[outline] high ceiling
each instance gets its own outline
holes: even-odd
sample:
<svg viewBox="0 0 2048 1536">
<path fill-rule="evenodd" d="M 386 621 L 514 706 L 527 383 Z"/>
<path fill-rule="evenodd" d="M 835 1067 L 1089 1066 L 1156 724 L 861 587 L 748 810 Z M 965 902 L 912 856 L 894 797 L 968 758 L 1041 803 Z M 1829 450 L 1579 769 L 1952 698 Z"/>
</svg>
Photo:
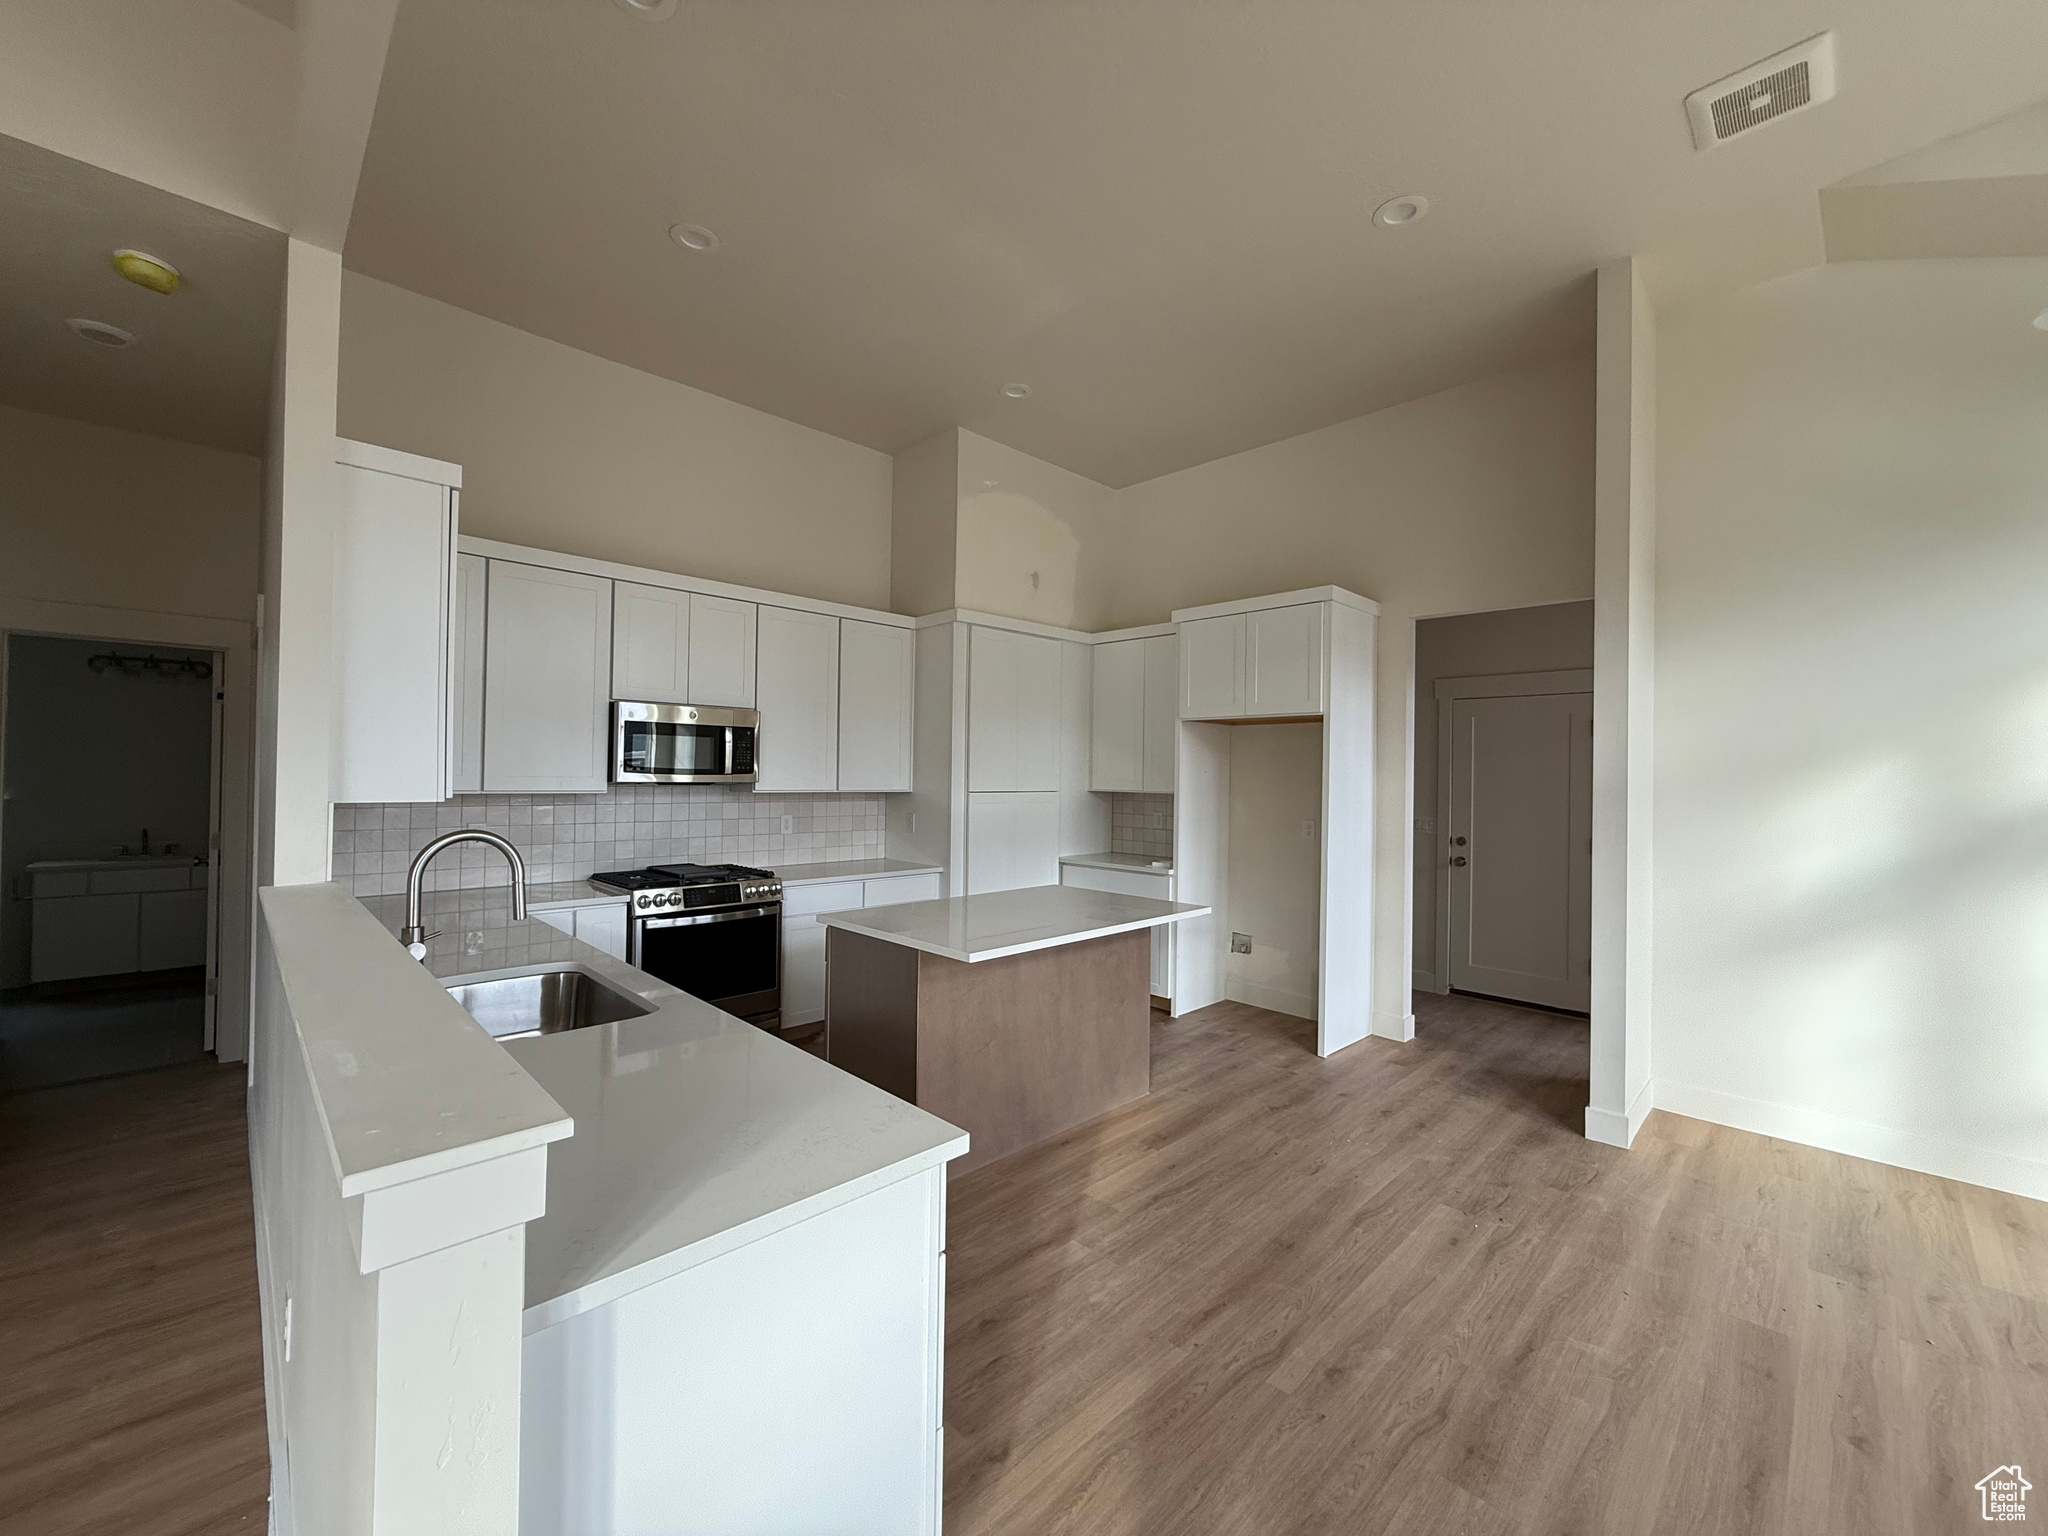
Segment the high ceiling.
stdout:
<svg viewBox="0 0 2048 1536">
<path fill-rule="evenodd" d="M 0 268 L 9 280 L 0 290 L 0 403 L 240 452 L 263 453 L 285 257 L 285 235 L 198 203 L 11 138 L 0 136 Z M 178 293 L 166 297 L 132 285 L 110 269 L 109 255 L 119 247 L 148 251 L 177 267 L 185 280 Z M 64 325 L 72 317 L 102 321 L 133 333 L 136 345 L 117 351 L 82 340 Z"/>
<path fill-rule="evenodd" d="M 2035 0 L 1557 0 L 1521 5 L 1452 0 L 682 0 L 671 20 L 646 22 L 611 0 L 405 0 L 397 22 L 346 255 L 352 269 L 889 452 L 958 424 L 1116 486 L 1322 425 L 1590 341 L 1590 269 L 1623 254 L 1642 255 L 1660 305 L 1821 261 L 1820 187 L 2048 96 L 2048 7 Z M 1830 26 L 1838 35 L 1840 98 L 1705 154 L 1693 151 L 1681 102 L 1687 92 Z M 1431 199 L 1427 220 L 1396 231 L 1373 226 L 1374 206 L 1408 192 Z M 708 226 L 719 248 L 694 255 L 667 237 L 677 221 Z"/>
</svg>

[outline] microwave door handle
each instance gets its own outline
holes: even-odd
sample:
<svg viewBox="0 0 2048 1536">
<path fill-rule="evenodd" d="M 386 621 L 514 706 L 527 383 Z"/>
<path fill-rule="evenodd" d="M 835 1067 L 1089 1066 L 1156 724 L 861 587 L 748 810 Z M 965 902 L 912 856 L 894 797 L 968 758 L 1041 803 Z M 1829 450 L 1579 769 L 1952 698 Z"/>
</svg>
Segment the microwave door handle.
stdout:
<svg viewBox="0 0 2048 1536">
<path fill-rule="evenodd" d="M 734 774 L 734 769 L 736 728 L 729 725 L 723 728 L 724 754 L 723 774 L 729 778 Z"/>
</svg>

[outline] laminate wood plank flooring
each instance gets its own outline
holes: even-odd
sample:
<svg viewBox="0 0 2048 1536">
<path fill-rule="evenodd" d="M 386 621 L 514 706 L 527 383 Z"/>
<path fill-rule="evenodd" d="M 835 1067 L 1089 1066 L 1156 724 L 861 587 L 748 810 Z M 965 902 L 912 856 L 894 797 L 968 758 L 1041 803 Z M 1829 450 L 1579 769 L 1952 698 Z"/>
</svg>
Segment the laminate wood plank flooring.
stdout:
<svg viewBox="0 0 2048 1536">
<path fill-rule="evenodd" d="M 954 1180 L 950 1193 L 946 1450 L 948 1536 L 1291 1536 L 1295 1533 L 1741 1533 L 1919 1533 L 1980 1528 L 1975 1481 L 2007 1462 L 2048 1471 L 2048 1205 L 1657 1112 L 1626 1154 L 1583 1139 L 1588 1028 L 1583 1020 L 1470 998 L 1418 995 L 1415 1043 L 1363 1042 L 1328 1062 L 1314 1057 L 1312 1024 L 1233 1003 L 1153 1024 L 1153 1094 L 1059 1138 Z"/>
<path fill-rule="evenodd" d="M 132 1532 L 160 1536 L 265 1530 L 268 1469 L 251 1201 L 246 1152 L 243 1069 L 205 1062 L 0 1099 L 0 1533 L 45 1536 Z"/>
</svg>

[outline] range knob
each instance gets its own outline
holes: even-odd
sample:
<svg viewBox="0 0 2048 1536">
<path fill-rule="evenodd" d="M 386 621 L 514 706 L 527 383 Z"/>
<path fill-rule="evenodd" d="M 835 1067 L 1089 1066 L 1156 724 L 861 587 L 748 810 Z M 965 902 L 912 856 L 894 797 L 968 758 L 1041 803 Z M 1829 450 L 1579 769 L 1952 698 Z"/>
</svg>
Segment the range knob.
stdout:
<svg viewBox="0 0 2048 1536">
<path fill-rule="evenodd" d="M 652 904 L 652 898 L 644 892 L 635 898 L 635 905 L 638 909 L 645 910 Z"/>
</svg>

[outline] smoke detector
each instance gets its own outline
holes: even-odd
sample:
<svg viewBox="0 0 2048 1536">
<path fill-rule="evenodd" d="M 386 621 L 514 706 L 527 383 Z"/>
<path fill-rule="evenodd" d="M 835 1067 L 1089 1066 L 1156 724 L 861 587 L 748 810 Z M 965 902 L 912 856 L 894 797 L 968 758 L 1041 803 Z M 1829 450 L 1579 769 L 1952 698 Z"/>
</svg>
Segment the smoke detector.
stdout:
<svg viewBox="0 0 2048 1536">
<path fill-rule="evenodd" d="M 98 346 L 114 349 L 126 348 L 135 344 L 136 338 L 132 333 L 111 324 L 87 318 L 73 317 L 64 322 L 69 329 L 83 340 Z"/>
<path fill-rule="evenodd" d="M 1686 96 L 1685 101 L 1696 150 L 1706 150 L 1770 122 L 1831 99 L 1836 91 L 1833 33 L 1822 33 Z"/>
</svg>

